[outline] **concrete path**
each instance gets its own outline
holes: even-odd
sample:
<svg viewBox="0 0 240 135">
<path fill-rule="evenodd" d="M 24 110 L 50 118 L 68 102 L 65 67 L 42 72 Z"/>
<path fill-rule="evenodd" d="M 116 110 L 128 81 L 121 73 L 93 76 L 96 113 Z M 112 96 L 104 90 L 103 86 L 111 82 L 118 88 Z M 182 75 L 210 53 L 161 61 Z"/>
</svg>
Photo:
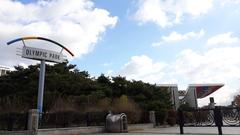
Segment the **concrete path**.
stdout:
<svg viewBox="0 0 240 135">
<path fill-rule="evenodd" d="M 164 128 L 160 127 L 162 128 L 158 128 L 142 129 L 138 129 L 131 131 L 128 132 L 130 133 L 108 133 L 94 134 L 97 135 L 115 135 L 119 134 L 124 135 L 157 135 L 155 134 L 164 135 L 180 135 L 179 127 L 170 127 Z M 217 127 L 184 127 L 184 133 L 187 135 L 218 135 L 218 132 Z M 240 135 L 240 127 L 222 127 L 223 135 Z"/>
</svg>

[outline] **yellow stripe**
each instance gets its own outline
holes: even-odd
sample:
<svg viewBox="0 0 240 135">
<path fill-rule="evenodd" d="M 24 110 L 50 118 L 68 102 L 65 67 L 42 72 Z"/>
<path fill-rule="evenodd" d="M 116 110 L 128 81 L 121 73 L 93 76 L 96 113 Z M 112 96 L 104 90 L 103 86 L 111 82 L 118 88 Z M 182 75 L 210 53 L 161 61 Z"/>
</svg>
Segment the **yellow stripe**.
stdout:
<svg viewBox="0 0 240 135">
<path fill-rule="evenodd" d="M 25 37 L 21 38 L 24 40 L 31 39 L 38 39 L 38 37 L 33 37 L 35 36 L 31 37 Z"/>
</svg>

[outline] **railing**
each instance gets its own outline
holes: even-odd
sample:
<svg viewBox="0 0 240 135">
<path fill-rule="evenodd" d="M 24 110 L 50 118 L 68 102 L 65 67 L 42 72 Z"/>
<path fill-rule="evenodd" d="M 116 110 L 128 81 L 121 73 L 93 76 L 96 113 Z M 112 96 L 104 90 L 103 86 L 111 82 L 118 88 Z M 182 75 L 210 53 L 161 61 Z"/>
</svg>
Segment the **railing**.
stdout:
<svg viewBox="0 0 240 135">
<path fill-rule="evenodd" d="M 219 135 L 222 135 L 222 128 L 223 126 L 228 127 L 240 127 L 240 108 L 234 107 L 216 107 L 213 109 L 203 109 L 183 110 L 179 110 L 178 113 L 178 122 L 180 126 L 180 133 L 183 134 L 183 127 L 218 127 L 218 129 Z"/>
<path fill-rule="evenodd" d="M 74 127 L 95 126 L 105 126 L 107 112 L 85 112 L 87 113 L 79 112 L 53 112 L 51 113 L 45 113 L 39 114 L 39 121 L 38 128 L 42 129 L 45 128 L 57 128 Z M 14 113 L 0 113 L 0 130 L 6 130 L 10 131 L 17 130 L 27 130 L 28 126 L 28 117 L 29 117 L 27 112 L 16 112 Z M 147 112 L 143 112 L 139 121 L 134 121 L 134 124 L 139 123 L 137 124 L 144 123 L 149 123 L 149 113 Z M 120 114 L 117 112 L 113 113 L 116 114 Z"/>
<path fill-rule="evenodd" d="M 17 130 L 27 130 L 27 128 L 28 114 L 26 113 L 3 113 L 5 114 L 0 114 L 0 130 L 6 130 L 10 131 Z"/>
<path fill-rule="evenodd" d="M 59 128 L 70 127 L 89 126 L 104 126 L 105 124 L 105 118 L 107 114 L 108 113 L 102 112 L 90 112 L 86 113 L 74 112 L 59 112 L 55 113 L 44 113 L 40 115 L 41 117 L 39 121 L 39 128 Z"/>
<path fill-rule="evenodd" d="M 240 108 L 225 108 L 221 111 L 223 122 L 223 126 L 240 126 Z"/>
<path fill-rule="evenodd" d="M 214 110 L 212 109 L 196 109 L 194 110 L 182 111 L 184 126 L 189 126 L 187 127 L 194 126 L 192 127 L 202 126 L 200 127 L 205 126 L 215 126 L 214 115 Z"/>
</svg>

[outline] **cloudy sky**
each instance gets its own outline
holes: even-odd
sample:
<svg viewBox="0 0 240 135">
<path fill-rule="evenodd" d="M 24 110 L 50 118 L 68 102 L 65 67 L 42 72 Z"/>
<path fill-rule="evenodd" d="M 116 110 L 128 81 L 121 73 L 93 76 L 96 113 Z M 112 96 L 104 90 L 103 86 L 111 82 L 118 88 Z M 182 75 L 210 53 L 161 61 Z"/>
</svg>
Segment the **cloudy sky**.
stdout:
<svg viewBox="0 0 240 135">
<path fill-rule="evenodd" d="M 224 83 L 225 86 L 213 94 L 215 101 L 218 105 L 223 104 L 229 104 L 235 94 L 240 94 L 240 18 L 240 0 L 131 0 L 0 0 L 0 65 L 11 67 L 15 65 L 24 65 L 33 64 L 35 61 L 24 59 L 16 55 L 17 49 L 23 47 L 21 42 L 8 46 L 7 47 L 6 42 L 19 37 L 30 36 L 40 36 L 52 39 L 64 45 L 74 53 L 75 57 L 68 56 L 71 64 L 76 64 L 80 70 L 86 70 L 93 76 L 98 76 L 102 73 L 112 76 L 120 75 L 125 76 L 129 79 L 141 80 L 155 84 L 175 83 L 179 85 L 179 89 L 186 89 L 188 84 L 197 83 Z M 42 41 L 25 41 L 28 46 L 58 50 L 59 48 Z M 201 105 L 208 103 L 208 97 L 199 101 Z"/>
</svg>

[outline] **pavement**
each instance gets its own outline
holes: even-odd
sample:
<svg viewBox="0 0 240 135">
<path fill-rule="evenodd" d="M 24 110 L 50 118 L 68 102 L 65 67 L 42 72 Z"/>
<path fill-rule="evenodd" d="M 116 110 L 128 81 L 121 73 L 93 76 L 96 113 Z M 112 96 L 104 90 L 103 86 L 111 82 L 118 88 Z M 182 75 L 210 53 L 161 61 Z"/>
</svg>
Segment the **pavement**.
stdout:
<svg viewBox="0 0 240 135">
<path fill-rule="evenodd" d="M 155 134 L 164 135 L 180 135 L 180 132 L 179 127 L 155 127 L 157 128 L 139 129 L 132 130 L 127 133 L 99 133 L 94 135 L 97 135 L 133 135 L 157 135 Z M 217 127 L 184 127 L 184 134 L 187 135 L 218 135 L 218 131 Z M 240 135 L 240 127 L 222 127 L 223 135 Z"/>
</svg>

